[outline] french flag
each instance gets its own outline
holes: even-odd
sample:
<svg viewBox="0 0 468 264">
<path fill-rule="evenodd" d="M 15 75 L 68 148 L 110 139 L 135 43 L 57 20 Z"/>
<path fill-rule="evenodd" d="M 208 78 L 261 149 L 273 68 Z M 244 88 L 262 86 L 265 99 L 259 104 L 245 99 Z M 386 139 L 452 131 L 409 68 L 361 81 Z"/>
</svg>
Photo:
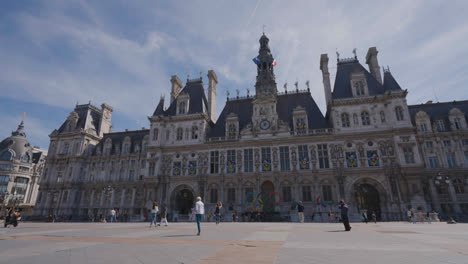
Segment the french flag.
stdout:
<svg viewBox="0 0 468 264">
<path fill-rule="evenodd" d="M 273 66 L 276 66 L 277 64 L 276 60 L 273 61 Z"/>
<path fill-rule="evenodd" d="M 260 59 L 259 61 L 258 57 L 256 57 L 252 59 L 254 63 L 258 65 L 260 63 Z"/>
</svg>

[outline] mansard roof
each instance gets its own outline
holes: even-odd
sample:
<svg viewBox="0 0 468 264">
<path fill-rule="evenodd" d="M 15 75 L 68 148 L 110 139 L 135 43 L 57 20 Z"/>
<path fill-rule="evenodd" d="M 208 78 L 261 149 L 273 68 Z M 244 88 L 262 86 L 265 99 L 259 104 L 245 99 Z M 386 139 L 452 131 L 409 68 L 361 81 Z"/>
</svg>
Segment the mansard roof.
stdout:
<svg viewBox="0 0 468 264">
<path fill-rule="evenodd" d="M 400 91 L 402 90 L 400 86 L 394 78 L 390 71 L 384 69 L 384 84 L 383 84 L 385 92 L 386 91 Z"/>
<path fill-rule="evenodd" d="M 337 71 L 335 79 L 334 88 L 332 94 L 332 99 L 338 99 L 351 98 L 353 97 L 351 85 L 351 74 L 354 73 L 360 72 L 364 73 L 368 88 L 369 96 L 384 94 L 385 91 L 383 86 L 376 80 L 374 76 L 370 73 L 361 65 L 357 59 L 345 59 L 337 63 Z"/>
<path fill-rule="evenodd" d="M 293 93 L 278 95 L 277 106 L 276 107 L 279 119 L 288 124 L 291 130 L 294 130 L 293 117 L 293 110 L 299 106 L 303 107 L 307 113 L 309 128 L 313 129 L 322 128 L 329 128 L 330 126 L 313 99 L 309 92 L 299 92 L 297 93 L 293 92 Z M 245 98 L 243 99 L 227 101 L 225 106 L 214 126 L 208 134 L 208 137 L 220 137 L 225 136 L 227 116 L 232 113 L 236 114 L 239 120 L 239 131 L 240 131 L 252 122 L 253 106 L 253 98 Z"/>
<path fill-rule="evenodd" d="M 188 94 L 189 98 L 189 108 L 187 114 L 192 114 L 201 113 L 205 112 L 204 106 L 208 106 L 208 103 L 201 78 L 194 80 L 189 80 L 178 96 L 178 97 L 184 94 Z M 154 112 L 152 116 L 175 116 L 177 109 L 177 97 L 170 105 L 167 110 L 163 110 L 164 102 L 161 105 L 161 100 Z"/>
<path fill-rule="evenodd" d="M 461 110 L 465 115 L 465 119 L 467 118 L 466 114 L 468 113 L 468 100 L 463 101 L 459 101 L 436 103 L 429 103 L 417 105 L 412 105 L 408 106 L 413 124 L 415 125 L 415 115 L 420 111 L 427 113 L 430 118 L 431 124 L 437 120 L 444 120 L 445 128 L 449 132 L 451 128 L 449 117 L 449 113 L 451 109 L 457 108 Z"/>
<path fill-rule="evenodd" d="M 109 133 L 105 134 L 98 144 L 95 149 L 101 148 L 101 151 L 107 139 L 111 139 L 112 143 L 112 149 L 110 154 L 115 154 L 115 145 L 121 145 L 123 141 L 124 141 L 126 137 L 129 137 L 131 142 L 131 152 L 133 152 L 135 144 L 136 145 L 141 145 L 145 136 L 150 134 L 148 129 L 143 129 L 141 130 L 131 131 L 117 132 Z M 97 154 L 94 150 L 93 155 Z"/>
<path fill-rule="evenodd" d="M 78 116 L 78 120 L 75 127 L 71 129 L 86 129 L 90 128 L 96 131 L 96 135 L 100 133 L 100 126 L 99 126 L 102 116 L 102 111 L 98 108 L 90 104 L 86 104 L 82 105 L 76 105 L 74 111 Z M 66 120 L 60 127 L 57 132 L 63 132 L 66 130 L 69 120 Z"/>
</svg>

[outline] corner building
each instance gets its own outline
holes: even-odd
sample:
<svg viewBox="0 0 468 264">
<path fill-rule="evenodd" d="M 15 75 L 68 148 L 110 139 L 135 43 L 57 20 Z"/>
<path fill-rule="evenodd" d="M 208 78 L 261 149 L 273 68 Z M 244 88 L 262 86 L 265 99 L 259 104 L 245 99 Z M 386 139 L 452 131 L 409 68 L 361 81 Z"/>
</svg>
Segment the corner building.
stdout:
<svg viewBox="0 0 468 264">
<path fill-rule="evenodd" d="M 375 47 L 369 49 L 366 58 L 369 70 L 363 67 L 357 57 L 337 60 L 337 70 L 333 90 L 330 82 L 327 53 L 320 56 L 320 63 L 327 106 L 326 116 L 322 115 L 308 89 L 278 92 L 274 71 L 274 61 L 267 36 L 261 35 L 259 53 L 256 59 L 257 71 L 255 94 L 227 99 L 222 111 L 216 121 L 217 76 L 213 70 L 208 72 L 208 94 L 204 93 L 203 78 L 187 79 L 185 87 L 177 76 L 172 76 L 170 99 L 167 109 L 163 97 L 149 120 L 151 128 L 135 131 L 111 132 L 111 107 L 104 104 L 100 109 L 90 105 L 78 105 L 61 127 L 50 135 L 51 142 L 46 164 L 47 175 L 42 180 L 40 189 L 43 199 L 38 200 L 37 215 L 44 215 L 51 212 L 79 217 L 106 214 L 110 208 L 118 208 L 121 214 L 132 220 L 141 220 L 153 200 L 167 204 L 172 219 L 183 220 L 187 218 L 196 196 L 202 196 L 208 213 L 213 211 L 217 201 L 224 202 L 226 221 L 232 213 L 262 212 L 263 221 L 289 220 L 294 214 L 295 201 L 303 201 L 306 209 L 306 220 L 311 221 L 311 212 L 315 213 L 314 221 L 323 221 L 329 211 L 335 212 L 338 199 L 344 199 L 350 204 L 350 218 L 359 222 L 363 211 L 375 211 L 379 220 L 405 220 L 407 209 L 435 210 L 443 215 L 461 218 L 467 213 L 468 199 L 465 189 L 468 179 L 468 132 L 465 114 L 468 110 L 468 101 L 407 106 L 407 90 L 403 90 L 388 69 L 381 72 Z"/>
</svg>

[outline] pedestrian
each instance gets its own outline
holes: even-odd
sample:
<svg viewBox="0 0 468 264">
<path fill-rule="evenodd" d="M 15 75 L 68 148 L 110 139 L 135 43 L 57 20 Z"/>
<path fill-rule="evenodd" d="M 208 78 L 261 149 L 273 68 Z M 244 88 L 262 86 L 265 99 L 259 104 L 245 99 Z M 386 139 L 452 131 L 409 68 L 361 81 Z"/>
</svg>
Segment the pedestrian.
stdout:
<svg viewBox="0 0 468 264">
<path fill-rule="evenodd" d="M 420 212 L 419 210 L 418 215 L 419 221 L 422 223 L 424 223 L 425 219 L 424 221 L 424 216 L 421 210 Z"/>
<path fill-rule="evenodd" d="M 408 208 L 407 213 L 408 222 L 411 223 L 412 219 L 412 215 L 411 217 L 412 213 L 411 215 L 411 209 L 410 211 Z"/>
<path fill-rule="evenodd" d="M 342 221 L 344 225 L 345 229 L 345 231 L 350 231 L 351 229 L 351 227 L 349 223 L 348 214 L 348 205 L 343 201 L 345 200 L 341 200 L 340 202 L 340 206 L 339 207 L 341 211 L 341 215 Z"/>
<path fill-rule="evenodd" d="M 196 219 L 195 220 L 196 210 L 194 206 L 192 209 L 191 207 L 191 213 L 189 219 L 189 221 L 195 221 Z"/>
<path fill-rule="evenodd" d="M 154 223 L 154 227 L 157 227 L 156 217 L 159 211 L 159 210 L 157 202 L 153 202 L 152 208 L 151 210 L 151 214 L 152 220 L 149 227 L 151 228 L 151 227 Z"/>
<path fill-rule="evenodd" d="M 300 223 L 304 223 L 304 207 L 301 200 L 300 202 L 299 200 L 298 204 L 297 209 L 298 207 L 298 218 Z"/>
<path fill-rule="evenodd" d="M 334 215 L 335 217 L 335 223 L 339 223 L 339 216 L 337 212 L 336 211 Z"/>
<path fill-rule="evenodd" d="M 431 223 L 431 216 L 429 212 L 430 211 L 427 211 L 426 216 L 426 220 L 430 225 Z"/>
<path fill-rule="evenodd" d="M 165 226 L 168 226 L 167 217 L 167 213 L 168 209 L 167 205 L 164 205 L 162 208 L 160 215 L 161 219 L 159 226 L 160 224 L 161 226 L 163 222 L 165 222 Z"/>
<path fill-rule="evenodd" d="M 329 223 L 332 223 L 332 214 L 330 210 L 328 213 L 328 219 Z"/>
<path fill-rule="evenodd" d="M 216 206 L 214 214 L 215 216 L 216 221 L 216 225 L 218 225 L 220 221 L 221 215 L 222 202 L 220 201 L 218 201 Z"/>
<path fill-rule="evenodd" d="M 377 219 L 376 218 L 376 214 L 374 210 L 372 213 L 372 221 L 376 224 Z"/>
<path fill-rule="evenodd" d="M 414 209 L 411 209 L 411 217 L 413 224 L 416 224 L 416 216 L 414 212 Z"/>
<path fill-rule="evenodd" d="M 368 222 L 367 212 L 365 211 L 363 211 L 362 216 L 365 223 L 367 224 Z"/>
<path fill-rule="evenodd" d="M 110 211 L 110 221 L 111 223 L 116 221 L 116 212 L 114 208 L 113 207 Z"/>
<path fill-rule="evenodd" d="M 195 209 L 198 232 L 197 235 L 199 236 L 201 231 L 200 224 L 201 220 L 202 222 L 202 218 L 204 215 L 204 203 L 200 200 L 202 200 L 200 196 L 199 195 L 196 199 L 197 201 L 195 205 Z"/>
</svg>

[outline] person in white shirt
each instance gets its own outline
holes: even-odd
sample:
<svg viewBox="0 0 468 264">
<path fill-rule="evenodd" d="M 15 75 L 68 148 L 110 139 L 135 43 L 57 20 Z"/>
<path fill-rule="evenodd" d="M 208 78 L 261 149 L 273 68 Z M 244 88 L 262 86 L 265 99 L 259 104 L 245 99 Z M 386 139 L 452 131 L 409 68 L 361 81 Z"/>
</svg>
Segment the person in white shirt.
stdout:
<svg viewBox="0 0 468 264">
<path fill-rule="evenodd" d="M 154 227 L 157 227 L 156 218 L 159 211 L 158 206 L 159 205 L 155 202 L 153 202 L 153 205 L 151 210 L 151 214 L 152 220 L 149 227 L 151 227 L 154 223 Z"/>
<path fill-rule="evenodd" d="M 201 197 L 197 197 L 196 199 L 197 201 L 195 205 L 196 216 L 198 231 L 197 235 L 199 236 L 201 231 L 200 228 L 200 223 L 202 219 L 203 216 L 204 218 L 204 204 L 201 200 Z"/>
<path fill-rule="evenodd" d="M 110 220 L 111 224 L 112 222 L 116 222 L 116 213 L 115 209 L 111 209 L 110 212 Z"/>
</svg>

